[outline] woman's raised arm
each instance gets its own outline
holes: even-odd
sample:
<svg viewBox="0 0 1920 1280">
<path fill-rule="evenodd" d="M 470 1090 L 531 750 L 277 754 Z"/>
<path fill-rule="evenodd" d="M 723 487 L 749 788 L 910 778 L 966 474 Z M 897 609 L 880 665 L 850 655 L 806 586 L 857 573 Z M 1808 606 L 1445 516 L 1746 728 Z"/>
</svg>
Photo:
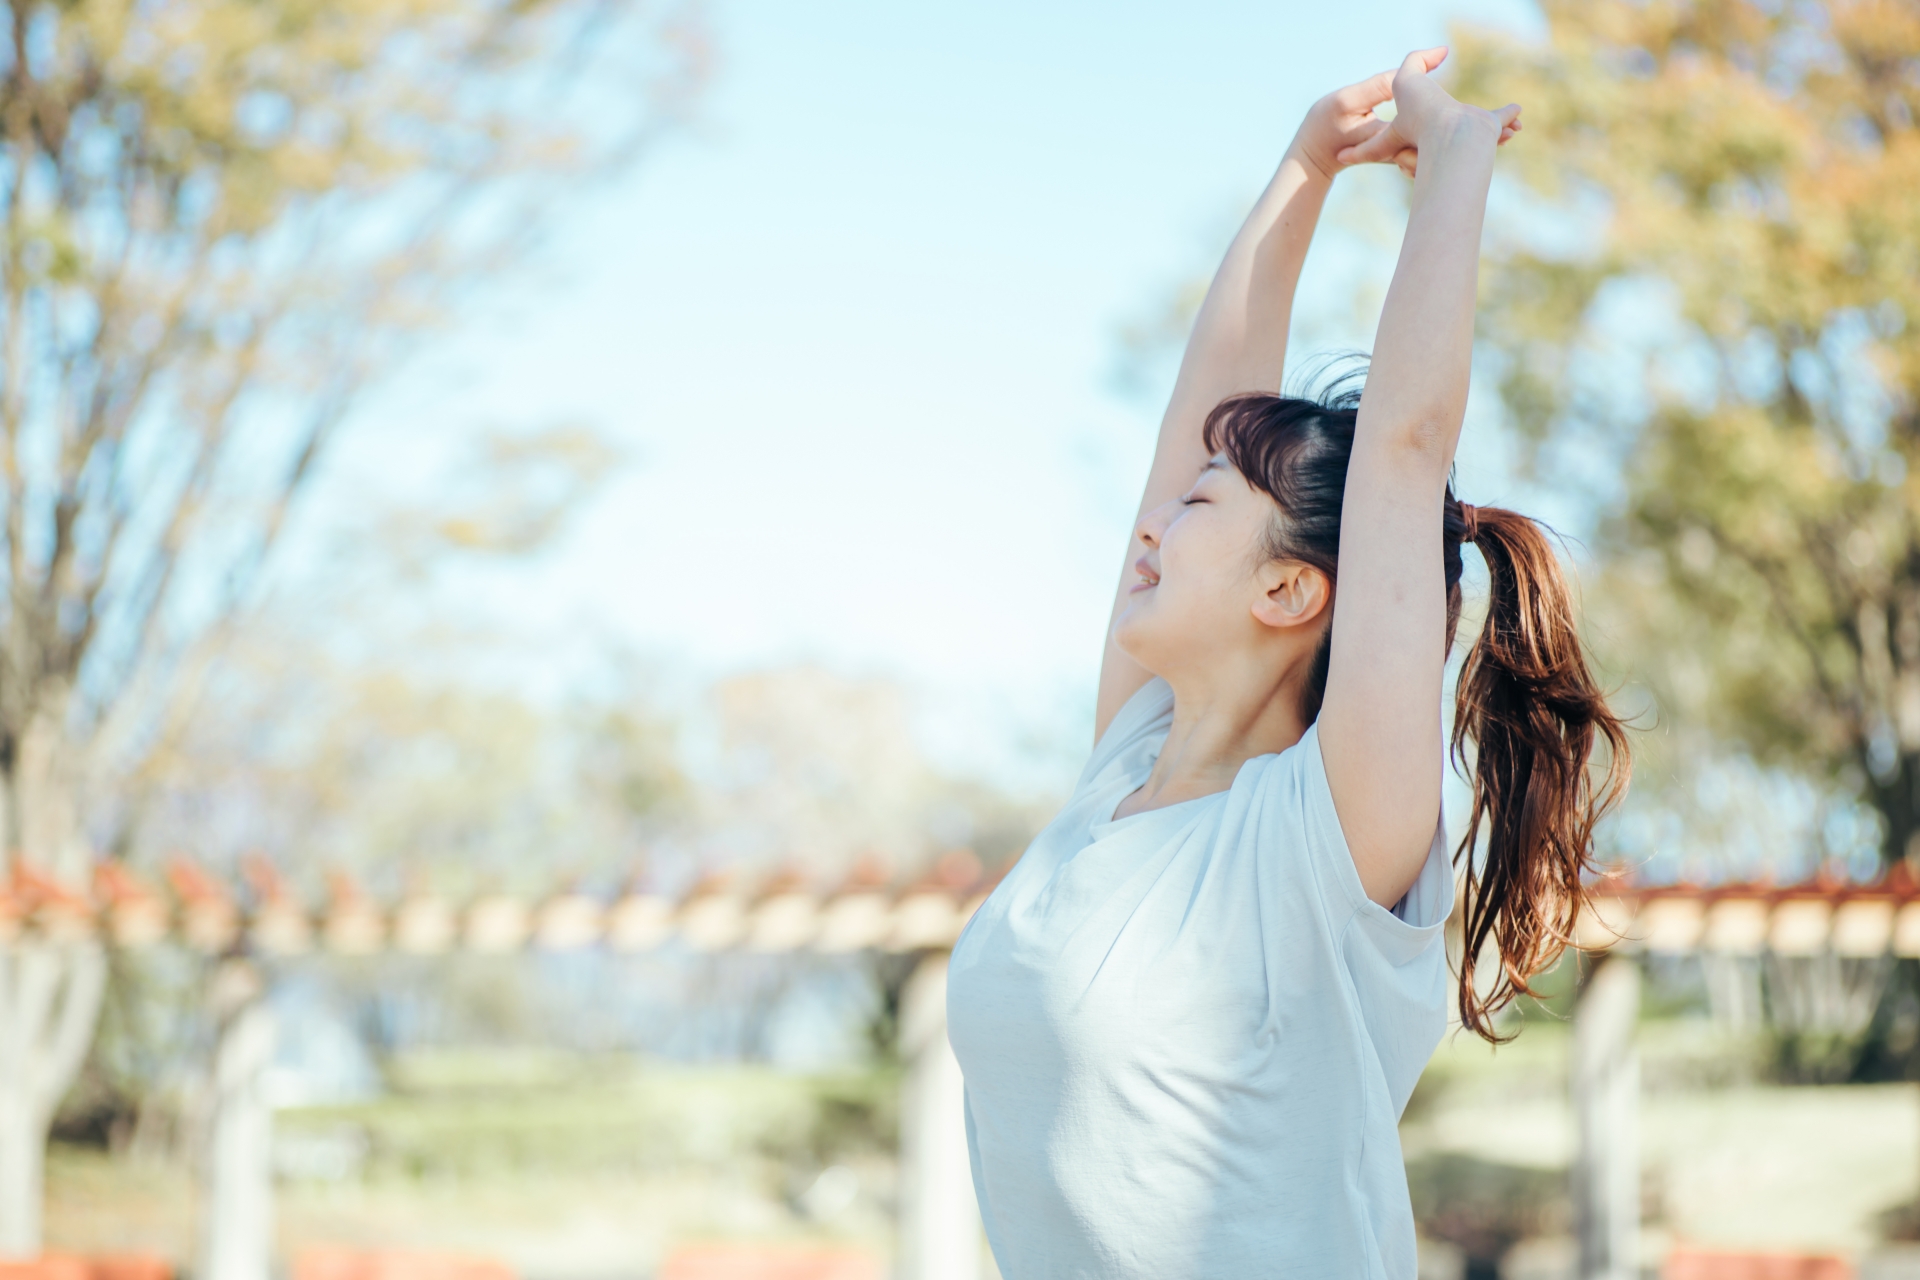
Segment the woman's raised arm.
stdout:
<svg viewBox="0 0 1920 1280">
<path fill-rule="evenodd" d="M 1139 513 L 1151 511 L 1185 492 L 1208 459 L 1201 439 L 1206 416 L 1223 400 L 1237 393 L 1280 390 L 1293 299 L 1301 267 L 1333 175 L 1348 165 L 1366 160 L 1411 162 L 1411 154 L 1401 147 L 1342 160 L 1342 152 L 1375 139 L 1387 126 L 1372 113 L 1391 96 L 1392 73 L 1382 73 L 1321 98 L 1309 112 L 1270 183 L 1233 240 L 1198 313 L 1163 422 Z M 1118 649 L 1109 634 L 1105 647 L 1097 703 L 1096 738 L 1128 698 L 1148 680 L 1150 674 Z M 1136 536 L 1130 536 L 1108 624 L 1119 616 L 1134 578 L 1132 564 L 1144 549 Z"/>
<path fill-rule="evenodd" d="M 1412 886 L 1431 844 L 1439 814 L 1444 754 L 1440 711 L 1445 651 L 1446 603 L 1442 564 L 1443 501 L 1467 397 L 1482 224 L 1496 147 L 1517 125 L 1517 105 L 1490 112 L 1457 103 L 1428 77 L 1444 49 L 1411 54 L 1393 80 L 1398 113 L 1391 127 L 1347 156 L 1350 161 L 1412 145 L 1418 156 L 1409 224 L 1384 308 L 1358 417 L 1346 484 L 1329 670 L 1319 735 L 1334 804 L 1363 885 L 1372 900 L 1390 906 Z"/>
</svg>

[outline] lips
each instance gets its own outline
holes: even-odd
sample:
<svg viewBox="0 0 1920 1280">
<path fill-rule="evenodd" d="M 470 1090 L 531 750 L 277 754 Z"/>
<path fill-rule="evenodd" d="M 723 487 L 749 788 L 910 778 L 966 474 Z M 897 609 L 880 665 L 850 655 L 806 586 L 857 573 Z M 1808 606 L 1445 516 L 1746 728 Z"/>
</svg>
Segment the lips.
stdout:
<svg viewBox="0 0 1920 1280">
<path fill-rule="evenodd" d="M 1146 558 L 1142 557 L 1136 561 L 1133 567 L 1141 580 L 1131 589 L 1137 591 L 1157 586 L 1160 580 L 1160 576 L 1157 570 L 1150 564 Z"/>
</svg>

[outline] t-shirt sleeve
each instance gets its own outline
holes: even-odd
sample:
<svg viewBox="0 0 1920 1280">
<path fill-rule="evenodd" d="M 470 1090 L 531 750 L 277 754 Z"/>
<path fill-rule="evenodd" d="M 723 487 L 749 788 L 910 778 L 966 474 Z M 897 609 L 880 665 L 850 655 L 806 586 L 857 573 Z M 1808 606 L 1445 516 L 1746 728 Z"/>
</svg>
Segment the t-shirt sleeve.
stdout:
<svg viewBox="0 0 1920 1280">
<path fill-rule="evenodd" d="M 1134 693 L 1121 708 L 1095 746 L 1074 789 L 1076 797 L 1102 782 L 1117 765 L 1131 766 L 1141 748 L 1150 747 L 1156 751 L 1171 722 L 1174 696 L 1165 680 L 1155 677 Z"/>
<path fill-rule="evenodd" d="M 1331 922 L 1346 921 L 1336 938 L 1397 1109 L 1402 1108 L 1445 1026 L 1447 969 L 1444 929 L 1454 901 L 1454 881 L 1442 822 L 1437 822 L 1434 837 L 1414 884 L 1391 911 L 1367 898 L 1335 810 L 1315 725 L 1308 730 L 1295 751 L 1307 831 L 1307 845 Z"/>
<path fill-rule="evenodd" d="M 1390 951 L 1420 950 L 1444 923 L 1453 905 L 1453 885 L 1442 823 L 1437 823 L 1433 841 L 1414 884 L 1390 912 L 1368 898 L 1362 885 L 1335 808 L 1315 725 L 1310 727 L 1295 750 L 1311 850 L 1322 886 L 1329 895 L 1338 895 L 1347 908 L 1378 925 L 1378 936 Z M 1401 939 L 1405 945 L 1395 946 L 1391 939 Z"/>
</svg>

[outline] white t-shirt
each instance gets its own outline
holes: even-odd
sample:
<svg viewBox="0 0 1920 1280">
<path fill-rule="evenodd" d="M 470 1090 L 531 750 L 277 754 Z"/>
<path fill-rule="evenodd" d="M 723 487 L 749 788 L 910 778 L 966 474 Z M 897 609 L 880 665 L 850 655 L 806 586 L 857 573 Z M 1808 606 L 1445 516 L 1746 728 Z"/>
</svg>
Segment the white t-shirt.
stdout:
<svg viewBox="0 0 1920 1280">
<path fill-rule="evenodd" d="M 1337 821 L 1314 728 L 1286 752 L 1246 760 L 1229 791 L 1112 821 L 1113 808 L 1145 780 L 1172 723 L 1172 691 L 1155 679 L 1128 701 L 1095 749 L 1067 807 L 1039 836 L 970 922 L 954 951 L 949 972 L 949 1034 L 966 1080 L 967 1133 L 980 1206 L 997 1262 L 1007 1280 L 1077 1277 L 1216 1280 L 1267 1277 L 1409 1280 L 1416 1275 L 1415 1232 L 1396 1128 L 1399 1115 L 1445 1027 L 1447 974 L 1442 931 L 1454 892 L 1440 832 L 1414 887 L 1392 913 L 1366 898 Z"/>
</svg>

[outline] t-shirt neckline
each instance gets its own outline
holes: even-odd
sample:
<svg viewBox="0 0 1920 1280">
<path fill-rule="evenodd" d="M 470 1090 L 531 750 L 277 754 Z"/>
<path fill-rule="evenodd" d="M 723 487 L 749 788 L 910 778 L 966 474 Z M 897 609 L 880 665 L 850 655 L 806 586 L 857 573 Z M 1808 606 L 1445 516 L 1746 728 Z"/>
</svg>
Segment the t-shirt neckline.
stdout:
<svg viewBox="0 0 1920 1280">
<path fill-rule="evenodd" d="M 1157 760 L 1157 754 L 1146 762 L 1146 770 L 1136 778 L 1130 776 L 1121 782 L 1130 784 L 1116 794 L 1110 804 L 1104 802 L 1096 812 L 1104 812 L 1108 817 L 1090 822 L 1090 831 L 1097 831 L 1157 815 L 1171 813 L 1226 797 L 1237 786 L 1247 767 L 1257 761 L 1277 758 L 1280 753 L 1269 752 L 1250 757 L 1240 763 L 1232 783 L 1224 789 L 1120 817 L 1113 816 L 1118 805 L 1140 788 L 1150 776 L 1153 765 Z"/>
</svg>

